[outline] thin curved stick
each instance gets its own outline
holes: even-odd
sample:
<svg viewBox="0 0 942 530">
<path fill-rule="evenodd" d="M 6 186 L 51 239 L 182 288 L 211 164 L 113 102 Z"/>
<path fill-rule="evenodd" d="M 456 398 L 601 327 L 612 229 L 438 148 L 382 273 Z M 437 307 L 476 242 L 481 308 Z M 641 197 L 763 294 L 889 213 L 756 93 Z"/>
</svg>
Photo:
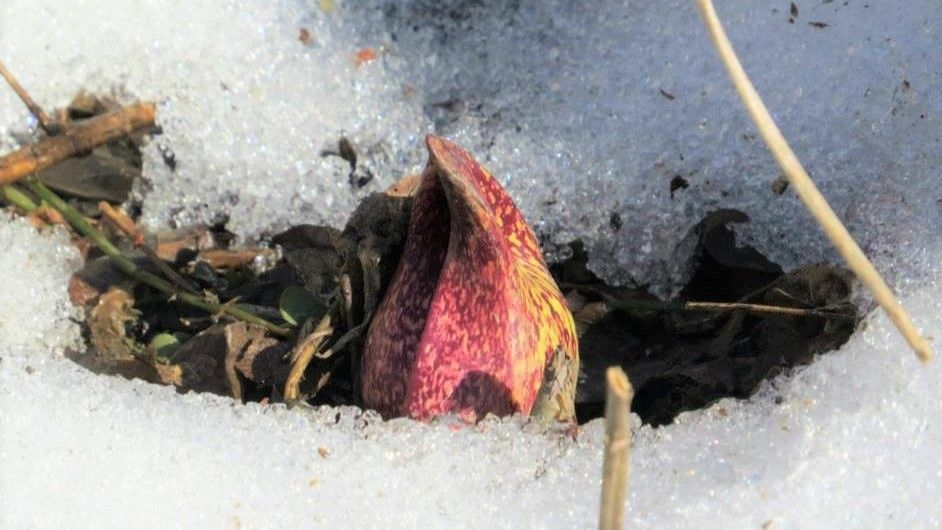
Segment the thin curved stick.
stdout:
<svg viewBox="0 0 942 530">
<path fill-rule="evenodd" d="M 35 117 L 40 127 L 48 134 L 55 134 L 55 128 L 50 118 L 44 111 L 31 97 L 9 70 L 1 60 L 0 63 L 0 74 L 19 97 L 26 106 L 31 114 Z"/>
<path fill-rule="evenodd" d="M 733 84 L 766 144 L 800 198 L 851 269 L 870 290 L 876 300 L 889 316 L 921 361 L 928 362 L 934 357 L 929 342 L 918 332 L 909 316 L 894 294 L 838 218 L 809 176 L 777 126 L 748 77 L 736 55 L 719 19 L 711 0 L 696 0 L 714 45 L 731 78 Z"/>
</svg>

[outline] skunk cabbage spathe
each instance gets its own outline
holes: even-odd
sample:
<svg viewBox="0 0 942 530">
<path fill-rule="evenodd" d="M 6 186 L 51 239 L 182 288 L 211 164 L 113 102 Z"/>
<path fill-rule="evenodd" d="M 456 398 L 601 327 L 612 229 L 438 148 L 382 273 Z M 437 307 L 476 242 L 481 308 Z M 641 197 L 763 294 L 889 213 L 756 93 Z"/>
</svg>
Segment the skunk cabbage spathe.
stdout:
<svg viewBox="0 0 942 530">
<path fill-rule="evenodd" d="M 574 323 L 564 299 L 550 275 L 533 232 L 501 185 L 465 151 L 440 137 L 428 136 L 426 142 L 431 157 L 416 191 L 404 250 L 395 274 L 369 328 L 362 360 L 361 382 L 364 405 L 379 411 L 386 418 L 405 416 L 423 420 L 451 412 L 473 422 L 487 414 L 532 413 L 559 420 L 574 420 L 573 401 L 578 370 L 578 348 Z"/>
</svg>

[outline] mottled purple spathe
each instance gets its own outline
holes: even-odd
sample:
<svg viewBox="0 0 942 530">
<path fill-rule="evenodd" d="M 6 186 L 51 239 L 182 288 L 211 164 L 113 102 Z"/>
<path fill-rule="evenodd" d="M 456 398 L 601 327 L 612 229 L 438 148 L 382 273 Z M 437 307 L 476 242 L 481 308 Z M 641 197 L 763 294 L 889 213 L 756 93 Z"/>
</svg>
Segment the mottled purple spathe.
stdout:
<svg viewBox="0 0 942 530">
<path fill-rule="evenodd" d="M 557 350 L 574 359 L 578 357 L 575 327 L 563 297 L 550 276 L 534 236 L 516 206 L 497 181 L 460 147 L 431 135 L 426 140 L 431 157 L 416 192 L 405 249 L 395 275 L 369 329 L 362 365 L 362 393 L 365 406 L 379 411 L 386 418 L 405 416 L 424 419 L 451 412 L 473 421 L 489 413 L 505 415 L 515 412 L 530 413 L 546 367 Z"/>
</svg>

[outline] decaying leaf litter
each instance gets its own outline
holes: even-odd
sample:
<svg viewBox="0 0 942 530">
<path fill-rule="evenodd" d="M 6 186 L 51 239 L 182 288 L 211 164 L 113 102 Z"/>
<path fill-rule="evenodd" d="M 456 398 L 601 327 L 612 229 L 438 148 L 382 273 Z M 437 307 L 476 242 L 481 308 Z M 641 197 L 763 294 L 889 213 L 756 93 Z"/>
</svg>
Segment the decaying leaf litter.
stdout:
<svg viewBox="0 0 942 530">
<path fill-rule="evenodd" d="M 189 227 L 145 235 L 134 222 L 136 207 L 127 199 L 133 180 L 140 177 L 139 143 L 148 135 L 158 139 L 160 131 L 150 127 L 112 141 L 36 174 L 39 181 L 68 198 L 68 203 L 144 271 L 166 279 L 174 289 L 161 291 L 121 272 L 87 237 L 75 232 L 74 240 L 87 261 L 69 284 L 73 302 L 85 308 L 88 351 L 68 353 L 71 359 L 93 370 L 175 386 L 180 391 L 212 392 L 245 400 L 275 402 L 289 401 L 320 405 L 360 404 L 358 377 L 365 330 L 394 273 L 403 248 L 416 176 L 408 177 L 385 192 L 365 197 L 342 231 L 328 226 L 297 225 L 254 248 L 234 248 L 224 225 Z M 851 277 L 840 268 L 819 264 L 786 273 L 750 247 L 737 245 L 732 227 L 749 219 L 739 211 L 716 211 L 708 215 L 688 236 L 696 248 L 689 265 L 695 273 L 675 301 L 656 300 L 641 286 L 608 286 L 589 271 L 580 241 L 572 242 L 572 258 L 550 266 L 575 318 L 580 337 L 581 367 L 575 407 L 580 422 L 602 415 L 605 399 L 604 370 L 619 364 L 630 375 L 636 394 L 632 409 L 653 425 L 668 423 L 681 411 L 702 407 L 724 396 L 747 397 L 762 380 L 841 345 L 853 333 L 858 313 L 851 299 Z M 116 109 L 113 98 L 79 94 L 68 108 L 55 114 L 61 123 L 77 122 Z M 58 221 L 39 197 L 16 187 L 36 208 L 4 198 L 17 212 L 31 216 L 38 226 Z M 351 190 L 367 177 L 356 173 L 356 147 L 346 138 L 337 139 L 338 151 L 325 151 L 322 156 L 341 156 L 351 164 Z M 217 309 L 209 312 L 181 302 L 180 295 L 203 298 Z M 272 325 L 268 329 L 230 315 L 236 308 Z M 672 182 L 663 193 L 683 193 Z M 163 159 L 171 167 L 176 161 L 170 152 Z M 775 308 L 794 308 L 793 315 Z M 696 308 L 687 302 L 709 302 Z"/>
</svg>

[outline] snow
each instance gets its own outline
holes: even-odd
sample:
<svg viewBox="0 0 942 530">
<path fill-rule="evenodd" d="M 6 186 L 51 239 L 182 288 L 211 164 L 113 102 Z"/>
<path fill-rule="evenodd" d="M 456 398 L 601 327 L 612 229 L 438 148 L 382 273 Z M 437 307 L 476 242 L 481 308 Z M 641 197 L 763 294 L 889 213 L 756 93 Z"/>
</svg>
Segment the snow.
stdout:
<svg viewBox="0 0 942 530">
<path fill-rule="evenodd" d="M 666 293 L 682 278 L 683 236 L 707 210 L 738 207 L 754 219 L 739 233 L 786 267 L 836 258 L 794 196 L 769 191 L 778 171 L 758 140 L 710 47 L 692 2 L 630 3 L 608 0 L 578 10 L 561 1 L 483 5 L 475 2 L 240 2 L 4 0 L 0 5 L 0 56 L 46 109 L 64 105 L 79 88 L 157 100 L 163 133 L 145 149 L 144 216 L 151 226 L 230 218 L 229 226 L 249 242 L 301 221 L 341 224 L 359 198 L 422 166 L 421 137 L 434 130 L 467 146 L 499 176 L 555 253 L 572 238 L 585 239 L 597 270 L 609 279 L 649 283 Z M 0 218 L 0 363 L 0 528 L 122 528 L 413 527 L 586 528 L 595 526 L 600 480 L 602 425 L 593 421 L 573 440 L 507 419 L 464 429 L 446 420 L 430 426 L 402 420 L 385 423 L 353 409 L 302 411 L 254 405 L 90 374 L 60 355 L 82 343 L 65 287 L 78 258 L 63 233 L 37 233 L 26 222 Z M 637 425 L 627 517 L 631 528 L 936 528 L 942 525 L 942 408 L 940 363 L 920 366 L 883 314 L 875 313 L 841 350 L 770 383 L 749 401 L 726 400 L 658 429 Z M 747 69 L 806 166 L 867 251 L 891 279 L 928 335 L 942 336 L 941 207 L 936 168 L 942 167 L 942 69 L 936 56 L 942 7 L 938 2 L 852 2 L 795 2 L 801 12 L 792 24 L 783 2 L 722 3 L 718 8 Z M 9 151 L 32 121 L 10 90 L 0 90 L 0 151 Z M 319 152 L 334 147 L 342 134 L 351 138 L 374 179 L 361 190 L 350 188 L 346 162 Z M 365 46 L 377 50 L 378 59 L 358 66 L 352 57 Z M 671 199 L 668 184 L 678 174 L 691 183 Z M 158 145 L 175 153 L 176 170 L 164 164 Z M 615 233 L 608 223 L 613 211 L 620 214 L 626 227 Z M 314 37 L 308 46 L 297 40 L 302 26 Z"/>
</svg>

